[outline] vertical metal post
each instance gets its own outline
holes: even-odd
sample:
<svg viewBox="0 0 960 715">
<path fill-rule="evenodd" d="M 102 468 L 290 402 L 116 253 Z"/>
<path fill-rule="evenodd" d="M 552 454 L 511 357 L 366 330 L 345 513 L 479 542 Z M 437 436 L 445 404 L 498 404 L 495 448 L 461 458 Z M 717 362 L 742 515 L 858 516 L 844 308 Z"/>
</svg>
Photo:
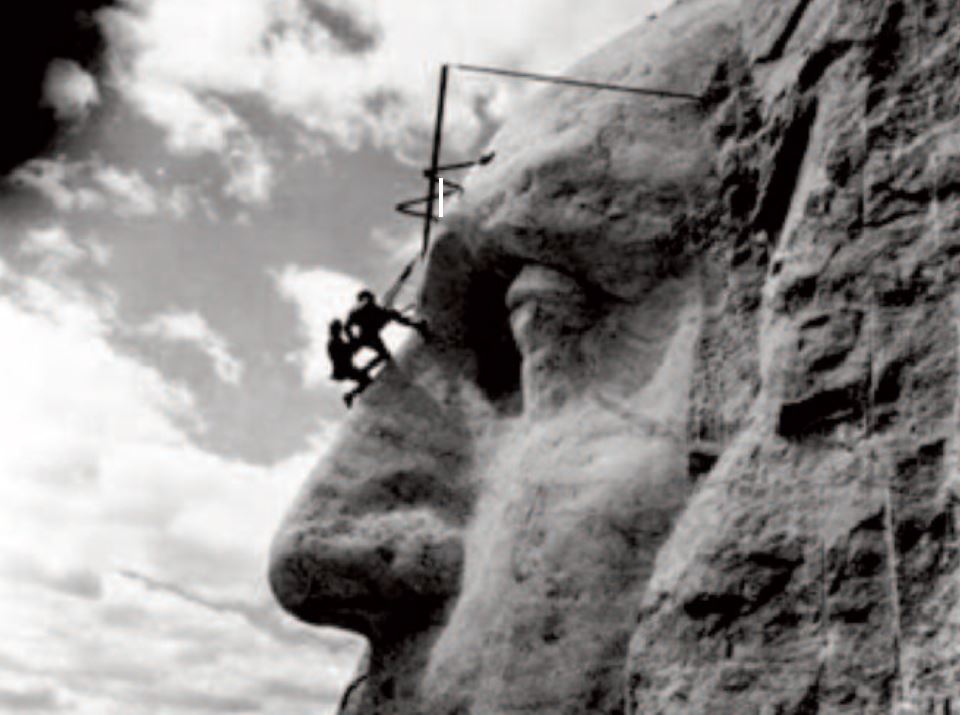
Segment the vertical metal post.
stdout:
<svg viewBox="0 0 960 715">
<path fill-rule="evenodd" d="M 427 176 L 427 194 L 428 198 L 426 206 L 421 257 L 425 256 L 429 247 L 430 234 L 434 208 L 434 182 L 437 178 L 440 156 L 447 83 L 449 70 L 449 66 L 445 63 L 441 68 L 437 109 L 434 131 L 434 135 L 430 167 Z"/>
</svg>

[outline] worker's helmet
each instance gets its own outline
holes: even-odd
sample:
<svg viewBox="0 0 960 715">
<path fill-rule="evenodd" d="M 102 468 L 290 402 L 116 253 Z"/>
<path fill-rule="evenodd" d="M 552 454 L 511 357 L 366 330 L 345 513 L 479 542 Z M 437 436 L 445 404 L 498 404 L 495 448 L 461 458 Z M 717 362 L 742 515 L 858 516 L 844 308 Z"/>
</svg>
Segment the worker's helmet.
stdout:
<svg viewBox="0 0 960 715">
<path fill-rule="evenodd" d="M 359 292 L 357 296 L 357 300 L 362 303 L 366 303 L 374 301 L 374 296 L 372 292 L 368 290 L 364 289 Z"/>
<path fill-rule="evenodd" d="M 342 331 L 343 325 L 342 321 L 338 319 L 335 319 L 330 322 L 329 327 L 330 333 L 333 335 L 338 335 Z"/>
</svg>

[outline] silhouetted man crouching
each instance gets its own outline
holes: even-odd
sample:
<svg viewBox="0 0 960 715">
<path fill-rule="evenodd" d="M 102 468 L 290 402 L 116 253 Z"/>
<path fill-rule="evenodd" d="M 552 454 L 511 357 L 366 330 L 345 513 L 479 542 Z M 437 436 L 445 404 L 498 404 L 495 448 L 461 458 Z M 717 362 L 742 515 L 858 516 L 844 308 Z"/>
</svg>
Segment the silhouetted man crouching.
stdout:
<svg viewBox="0 0 960 715">
<path fill-rule="evenodd" d="M 353 400 L 371 384 L 372 380 L 369 374 L 369 367 L 363 370 L 356 367 L 353 360 L 358 347 L 343 330 L 343 323 L 339 320 L 333 320 L 329 327 L 330 332 L 327 347 L 328 355 L 332 365 L 332 379 L 336 381 L 352 380 L 357 383 L 354 389 L 345 394 L 343 398 L 348 407 L 352 405 Z"/>
</svg>

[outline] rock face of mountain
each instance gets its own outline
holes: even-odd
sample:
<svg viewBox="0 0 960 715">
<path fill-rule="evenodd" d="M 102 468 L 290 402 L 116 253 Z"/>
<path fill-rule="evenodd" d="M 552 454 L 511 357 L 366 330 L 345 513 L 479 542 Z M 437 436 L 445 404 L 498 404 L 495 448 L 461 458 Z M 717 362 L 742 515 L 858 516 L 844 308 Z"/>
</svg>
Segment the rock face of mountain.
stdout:
<svg viewBox="0 0 960 715">
<path fill-rule="evenodd" d="M 432 250 L 419 302 L 432 336 L 411 341 L 366 393 L 278 530 L 269 574 L 280 604 L 305 621 L 353 629 L 371 641 L 362 681 L 345 699 L 344 714 L 449 715 L 712 713 L 780 715 L 960 712 L 960 289 L 960 0 L 681 0 L 663 16 L 643 24 L 570 70 L 580 77 L 703 95 L 700 102 L 551 87 L 536 95 L 493 139 L 498 159 L 469 178 L 466 196 Z"/>
</svg>

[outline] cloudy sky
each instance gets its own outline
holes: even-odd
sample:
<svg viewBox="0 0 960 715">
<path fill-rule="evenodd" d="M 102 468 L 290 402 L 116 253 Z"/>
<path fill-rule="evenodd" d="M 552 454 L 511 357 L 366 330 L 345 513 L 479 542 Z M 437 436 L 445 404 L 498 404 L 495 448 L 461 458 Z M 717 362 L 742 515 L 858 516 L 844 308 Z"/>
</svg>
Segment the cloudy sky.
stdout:
<svg viewBox="0 0 960 715">
<path fill-rule="evenodd" d="M 383 290 L 412 251 L 417 226 L 392 214 L 393 203 L 423 191 L 416 166 L 426 161 L 438 66 L 447 60 L 553 73 L 662 6 L 666 0 L 407 0 L 127 0 L 89 16 L 103 34 L 105 52 L 97 69 L 67 54 L 46 61 L 39 102 L 67 129 L 46 153 L 12 170 L 0 190 L 0 527 L 0 712 L 269 714 L 329 714 L 354 669 L 363 643 L 345 633 L 301 627 L 272 604 L 265 581 L 265 552 L 280 515 L 344 414 L 339 387 L 329 384 L 323 341 L 327 320 L 346 309 L 359 286 Z M 473 155 L 528 87 L 457 76 L 451 90 L 446 139 L 451 161 Z"/>
</svg>

